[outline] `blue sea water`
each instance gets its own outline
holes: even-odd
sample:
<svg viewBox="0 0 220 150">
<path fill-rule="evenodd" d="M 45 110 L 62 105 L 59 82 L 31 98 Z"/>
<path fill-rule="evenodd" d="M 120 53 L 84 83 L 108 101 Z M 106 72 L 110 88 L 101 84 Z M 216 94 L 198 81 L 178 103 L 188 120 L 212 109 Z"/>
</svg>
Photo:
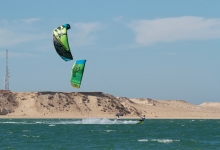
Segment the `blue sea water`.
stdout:
<svg viewBox="0 0 220 150">
<path fill-rule="evenodd" d="M 205 149 L 203 150 L 212 149 L 220 149 L 220 120 L 184 119 L 147 119 L 144 124 L 136 124 L 138 120 L 128 119 L 122 119 L 121 121 L 117 121 L 109 119 L 89 118 L 85 119 L 0 119 L 0 149 L 22 149 L 20 150 L 29 149 L 33 150 L 63 149 L 61 150 L 70 149 L 77 149 L 81 150 L 85 149 L 94 150 L 98 149 L 111 150 L 128 150 L 157 149 L 164 149 L 168 150 L 175 149 Z"/>
</svg>

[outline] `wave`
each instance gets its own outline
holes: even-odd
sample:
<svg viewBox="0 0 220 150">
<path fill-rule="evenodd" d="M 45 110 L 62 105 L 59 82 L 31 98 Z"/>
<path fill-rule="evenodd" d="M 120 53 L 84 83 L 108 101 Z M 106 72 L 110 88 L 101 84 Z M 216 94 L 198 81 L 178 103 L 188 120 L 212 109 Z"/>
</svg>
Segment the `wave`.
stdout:
<svg viewBox="0 0 220 150">
<path fill-rule="evenodd" d="M 82 124 L 136 124 L 137 122 L 138 121 L 126 120 L 118 120 L 120 121 L 116 120 L 114 120 L 103 118 L 105 119 L 93 118 L 88 118 L 86 119 L 82 119 L 81 125 Z"/>
<path fill-rule="evenodd" d="M 23 121 L 22 120 L 10 121 L 0 121 L 0 124 L 49 124 L 47 125 L 52 126 L 62 124 L 135 124 L 139 121 L 129 120 L 123 120 L 125 119 L 119 120 L 120 121 L 104 118 L 86 118 L 84 119 L 45 119 L 39 120 L 31 119 Z"/>
<path fill-rule="evenodd" d="M 180 140 L 164 139 L 149 139 L 151 140 L 145 139 L 140 139 L 137 141 L 142 142 L 146 142 L 150 141 L 153 142 L 166 143 L 179 142 Z"/>
</svg>

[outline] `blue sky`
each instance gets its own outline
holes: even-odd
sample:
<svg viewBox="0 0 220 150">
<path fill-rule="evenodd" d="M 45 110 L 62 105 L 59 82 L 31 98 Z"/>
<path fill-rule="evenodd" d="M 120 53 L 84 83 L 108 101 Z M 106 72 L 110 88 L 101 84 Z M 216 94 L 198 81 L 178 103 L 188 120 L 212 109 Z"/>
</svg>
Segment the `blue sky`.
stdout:
<svg viewBox="0 0 220 150">
<path fill-rule="evenodd" d="M 66 92 L 95 91 L 99 91 L 117 96 L 122 96 L 131 98 L 174 99 L 183 100 L 195 104 L 199 104 L 205 102 L 218 102 L 220 99 L 220 62 L 219 58 L 220 54 L 220 1 L 216 0 L 209 1 L 205 0 L 186 0 L 182 1 L 172 0 L 166 0 L 162 1 L 154 0 L 140 0 L 136 1 L 130 0 L 112 0 L 108 1 L 98 0 L 66 0 L 62 1 L 50 0 L 26 1 L 2 0 L 0 8 L 0 89 L 4 89 L 5 64 L 5 50 L 9 49 L 10 89 L 15 92 L 36 91 L 61 91 Z M 67 62 L 63 61 L 57 54 L 52 43 L 52 33 L 53 29 L 65 23 L 70 24 L 71 28 L 68 32 L 69 43 L 74 60 Z M 74 61 L 80 59 L 86 59 L 87 61 L 80 90 L 70 86 L 70 72 Z"/>
</svg>

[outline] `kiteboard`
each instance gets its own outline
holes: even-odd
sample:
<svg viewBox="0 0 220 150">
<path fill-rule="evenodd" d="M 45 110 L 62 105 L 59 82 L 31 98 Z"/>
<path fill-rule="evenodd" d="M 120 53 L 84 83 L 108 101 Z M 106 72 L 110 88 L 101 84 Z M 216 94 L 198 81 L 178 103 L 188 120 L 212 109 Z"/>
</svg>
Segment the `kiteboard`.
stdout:
<svg viewBox="0 0 220 150">
<path fill-rule="evenodd" d="M 144 124 L 144 121 L 140 121 L 136 124 Z"/>
</svg>

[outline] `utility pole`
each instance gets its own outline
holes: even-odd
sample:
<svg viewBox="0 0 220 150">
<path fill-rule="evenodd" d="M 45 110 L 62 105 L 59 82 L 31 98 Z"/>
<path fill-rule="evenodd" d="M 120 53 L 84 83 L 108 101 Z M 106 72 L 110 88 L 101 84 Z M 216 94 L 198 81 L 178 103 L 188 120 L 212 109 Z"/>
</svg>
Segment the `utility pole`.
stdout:
<svg viewBox="0 0 220 150">
<path fill-rule="evenodd" d="M 10 78 L 9 74 L 8 63 L 8 50 L 6 50 L 6 76 L 4 77 L 5 85 L 4 83 L 5 89 L 5 90 L 9 90 L 9 76 Z"/>
</svg>

